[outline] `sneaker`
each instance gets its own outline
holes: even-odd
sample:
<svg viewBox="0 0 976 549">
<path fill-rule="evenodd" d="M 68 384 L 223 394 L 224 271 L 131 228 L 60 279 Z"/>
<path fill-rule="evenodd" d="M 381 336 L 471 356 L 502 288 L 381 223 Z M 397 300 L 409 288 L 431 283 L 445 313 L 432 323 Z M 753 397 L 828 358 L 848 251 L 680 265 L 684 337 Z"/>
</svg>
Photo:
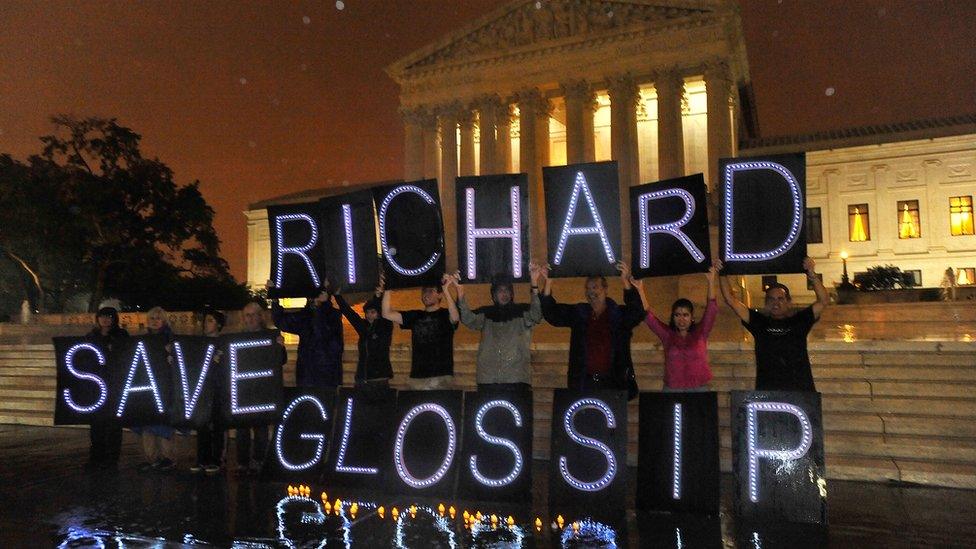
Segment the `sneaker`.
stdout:
<svg viewBox="0 0 976 549">
<path fill-rule="evenodd" d="M 163 458 L 154 465 L 154 469 L 161 471 L 169 471 L 175 468 L 175 462 L 168 458 Z"/>
<path fill-rule="evenodd" d="M 219 473 L 221 469 L 221 467 L 217 465 L 210 464 L 206 466 L 205 466 L 204 470 L 207 475 L 215 475 Z"/>
<path fill-rule="evenodd" d="M 136 469 L 141 472 L 146 472 L 152 469 L 157 468 L 158 461 L 156 462 L 150 462 L 146 461 L 138 464 Z"/>
<path fill-rule="evenodd" d="M 197 463 L 193 464 L 195 465 L 190 466 L 189 470 L 191 473 L 198 474 L 204 472 L 207 467 L 206 468 L 203 464 Z"/>
</svg>

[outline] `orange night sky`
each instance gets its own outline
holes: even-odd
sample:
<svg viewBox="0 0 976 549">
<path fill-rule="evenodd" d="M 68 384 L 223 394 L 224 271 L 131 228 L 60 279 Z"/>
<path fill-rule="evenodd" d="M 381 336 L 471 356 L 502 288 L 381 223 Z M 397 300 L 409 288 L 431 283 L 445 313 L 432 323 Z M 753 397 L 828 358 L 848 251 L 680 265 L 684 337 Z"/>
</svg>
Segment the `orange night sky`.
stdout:
<svg viewBox="0 0 976 549">
<path fill-rule="evenodd" d="M 199 178 L 205 197 L 217 212 L 216 226 L 235 276 L 244 279 L 246 251 L 244 208 L 256 200 L 311 187 L 396 178 L 402 175 L 402 129 L 397 112 L 398 89 L 382 70 L 388 63 L 474 19 L 501 2 L 484 0 L 353 0 L 318 2 L 173 1 L 169 2 L 35 1 L 6 0 L 0 6 L 0 151 L 22 158 L 41 149 L 37 137 L 51 130 L 48 118 L 56 113 L 116 118 L 143 135 L 143 152 L 170 164 L 182 184 Z M 976 108 L 976 58 L 971 24 L 976 18 L 976 1 L 742 0 L 742 15 L 762 135 L 771 136 L 975 112 Z"/>
</svg>

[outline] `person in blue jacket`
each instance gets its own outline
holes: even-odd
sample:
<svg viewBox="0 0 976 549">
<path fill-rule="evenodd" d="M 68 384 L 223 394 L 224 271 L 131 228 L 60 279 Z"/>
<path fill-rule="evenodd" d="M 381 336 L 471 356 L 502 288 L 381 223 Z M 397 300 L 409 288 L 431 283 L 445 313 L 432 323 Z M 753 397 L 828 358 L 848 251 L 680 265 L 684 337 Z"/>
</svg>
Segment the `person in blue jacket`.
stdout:
<svg viewBox="0 0 976 549">
<path fill-rule="evenodd" d="M 333 306 L 331 296 L 327 288 L 323 287 L 308 299 L 306 306 L 302 310 L 287 312 L 279 303 L 277 299 L 272 300 L 272 316 L 274 324 L 281 331 L 299 336 L 296 364 L 296 386 L 331 388 L 342 386 L 342 374 L 343 334 L 341 311 Z"/>
</svg>

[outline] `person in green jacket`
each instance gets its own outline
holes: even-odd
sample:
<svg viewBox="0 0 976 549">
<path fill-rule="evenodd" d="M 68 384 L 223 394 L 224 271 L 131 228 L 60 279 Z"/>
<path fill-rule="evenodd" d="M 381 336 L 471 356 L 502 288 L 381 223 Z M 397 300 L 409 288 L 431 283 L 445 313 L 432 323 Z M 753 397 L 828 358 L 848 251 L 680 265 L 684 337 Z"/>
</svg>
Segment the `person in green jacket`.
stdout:
<svg viewBox="0 0 976 549">
<path fill-rule="evenodd" d="M 472 310 L 466 301 L 463 286 L 458 275 L 452 276 L 452 284 L 456 289 L 461 323 L 470 329 L 480 331 L 482 335 L 477 354 L 476 369 L 476 378 L 479 389 L 493 388 L 529 390 L 532 382 L 531 357 L 531 329 L 542 321 L 542 314 L 538 286 L 541 274 L 541 268 L 534 263 L 530 265 L 531 300 L 529 305 L 515 303 L 513 284 L 509 276 L 502 274 L 494 276 L 491 285 L 492 304 Z"/>
</svg>

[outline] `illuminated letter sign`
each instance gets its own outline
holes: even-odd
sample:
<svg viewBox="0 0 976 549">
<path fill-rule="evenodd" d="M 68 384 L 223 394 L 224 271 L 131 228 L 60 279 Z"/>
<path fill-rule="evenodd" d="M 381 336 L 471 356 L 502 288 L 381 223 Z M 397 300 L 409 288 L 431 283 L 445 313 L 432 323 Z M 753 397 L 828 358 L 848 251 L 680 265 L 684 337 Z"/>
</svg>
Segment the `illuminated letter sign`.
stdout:
<svg viewBox="0 0 976 549">
<path fill-rule="evenodd" d="M 550 509 L 560 510 L 579 509 L 598 509 L 606 512 L 619 511 L 623 505 L 623 496 L 626 485 L 627 403 L 627 391 L 601 391 L 586 393 L 561 389 L 554 392 L 550 470 Z"/>
<path fill-rule="evenodd" d="M 207 383 L 208 375 L 211 371 L 218 341 L 213 338 L 180 336 L 172 344 L 172 354 L 175 360 L 174 384 L 180 388 L 174 392 L 172 420 L 174 424 L 195 427 L 203 426 L 210 421 L 212 401 L 212 384 Z"/>
<path fill-rule="evenodd" d="M 171 377 L 165 351 L 166 339 L 161 336 L 142 336 L 131 340 L 122 348 L 113 353 L 117 375 L 124 373 L 124 377 L 115 377 L 112 382 L 119 382 L 113 386 L 121 388 L 114 414 L 125 425 L 148 425 L 168 422 L 169 405 L 164 403 L 164 395 L 168 402 L 171 392 Z M 152 399 L 134 398 L 137 393 L 149 393 Z"/>
<path fill-rule="evenodd" d="M 318 217 L 319 213 L 317 202 L 297 205 L 267 207 L 272 247 L 271 277 L 274 287 L 272 294 L 276 297 L 289 297 L 306 296 L 314 289 L 320 287 L 323 281 L 320 234 Z"/>
<path fill-rule="evenodd" d="M 346 401 L 345 418 L 335 468 L 337 472 L 362 475 L 378 475 L 378 469 L 374 467 L 363 467 L 346 465 L 345 462 L 351 431 L 354 403 L 354 397 L 348 397 Z"/>
<path fill-rule="evenodd" d="M 617 273 L 614 264 L 620 256 L 620 204 L 616 162 L 603 162 L 572 166 L 550 167 L 543 169 L 548 238 L 553 277 L 562 277 Z M 588 238 L 571 238 L 584 236 Z"/>
<path fill-rule="evenodd" d="M 463 238 L 458 238 L 458 253 L 460 270 L 468 281 L 489 282 L 494 274 L 506 273 L 516 280 L 525 280 L 527 276 L 526 268 L 528 247 L 527 219 L 527 176 L 523 174 L 510 174 L 472 177 L 459 177 L 456 182 L 457 211 L 464 214 L 458 216 L 457 231 Z"/>
<path fill-rule="evenodd" d="M 720 468 L 717 405 L 717 394 L 713 392 L 683 393 L 643 392 L 640 396 L 640 412 L 638 450 L 638 484 L 643 488 L 637 492 L 637 509 L 662 512 L 717 514 L 720 500 Z"/>
<path fill-rule="evenodd" d="M 805 155 L 799 154 L 745 160 L 739 159 L 722 159 L 720 163 L 722 178 L 723 219 L 720 238 L 722 256 L 727 274 L 794 273 L 802 272 L 802 262 L 807 253 L 803 228 L 805 195 Z"/>
<path fill-rule="evenodd" d="M 398 396 L 396 429 L 393 443 L 392 466 L 387 475 L 391 490 L 409 494 L 442 495 L 451 496 L 453 489 L 453 476 L 457 468 L 455 457 L 459 446 L 458 431 L 454 418 L 460 418 L 462 393 L 458 391 L 401 391 Z"/>
<path fill-rule="evenodd" d="M 823 440 L 819 393 L 809 392 L 758 391 L 754 392 L 733 391 L 731 396 L 733 467 L 736 484 L 735 506 L 740 515 L 750 520 L 758 519 L 807 523 L 824 523 L 826 516 L 826 481 L 824 473 Z"/>
<path fill-rule="evenodd" d="M 336 408 L 336 426 L 334 430 L 327 464 L 324 473 L 330 485 L 375 489 L 384 489 L 384 474 L 390 464 L 390 450 L 393 445 L 393 431 L 396 413 L 397 393 L 395 389 L 375 390 L 362 390 L 351 388 L 342 388 L 339 392 Z"/>
<path fill-rule="evenodd" d="M 109 385 L 102 376 L 96 375 L 94 371 L 105 371 L 107 362 L 105 354 L 99 347 L 81 338 L 53 338 L 58 365 L 57 374 L 57 393 L 55 412 L 55 425 L 90 424 L 96 416 L 104 415 L 104 406 L 109 396 Z"/>
<path fill-rule="evenodd" d="M 437 284 L 444 267 L 443 240 L 443 230 L 435 181 L 430 180 L 378 189 L 373 196 L 379 205 L 378 220 L 381 249 L 386 267 L 387 287 L 392 288 Z"/>
<path fill-rule="evenodd" d="M 531 467 L 533 424 L 532 392 L 528 391 L 483 389 L 476 392 L 465 392 L 464 441 L 458 488 L 458 496 L 465 499 L 518 502 L 531 497 Z"/>
<path fill-rule="evenodd" d="M 630 188 L 633 271 L 636 277 L 655 276 L 671 276 L 706 271 L 710 265 L 710 249 L 706 203 L 707 197 L 703 178 L 700 174 Z"/>
<path fill-rule="evenodd" d="M 296 407 L 304 403 L 310 404 L 317 410 L 322 422 L 328 421 L 328 414 L 324 406 L 314 395 L 302 395 L 292 401 L 283 412 L 280 423 L 276 431 L 275 442 L 275 450 L 280 466 L 291 471 L 304 471 L 311 468 L 320 462 L 325 448 L 326 435 L 319 433 L 312 433 L 304 432 L 299 435 L 299 439 L 316 441 L 314 455 L 306 461 L 297 464 L 289 461 L 285 456 L 283 442 L 288 421 Z"/>
<path fill-rule="evenodd" d="M 327 235 L 321 244 L 323 265 L 329 281 L 342 287 L 343 291 L 348 293 L 374 290 L 378 276 L 378 272 L 375 210 L 371 191 L 365 190 L 322 199 L 319 204 L 321 234 Z"/>
<path fill-rule="evenodd" d="M 278 336 L 278 331 L 262 331 L 262 332 L 230 334 L 221 338 L 224 351 L 224 358 L 227 362 L 227 386 L 230 388 L 224 415 L 229 426 L 264 425 L 274 422 L 282 392 L 282 350 L 275 342 Z"/>
</svg>

